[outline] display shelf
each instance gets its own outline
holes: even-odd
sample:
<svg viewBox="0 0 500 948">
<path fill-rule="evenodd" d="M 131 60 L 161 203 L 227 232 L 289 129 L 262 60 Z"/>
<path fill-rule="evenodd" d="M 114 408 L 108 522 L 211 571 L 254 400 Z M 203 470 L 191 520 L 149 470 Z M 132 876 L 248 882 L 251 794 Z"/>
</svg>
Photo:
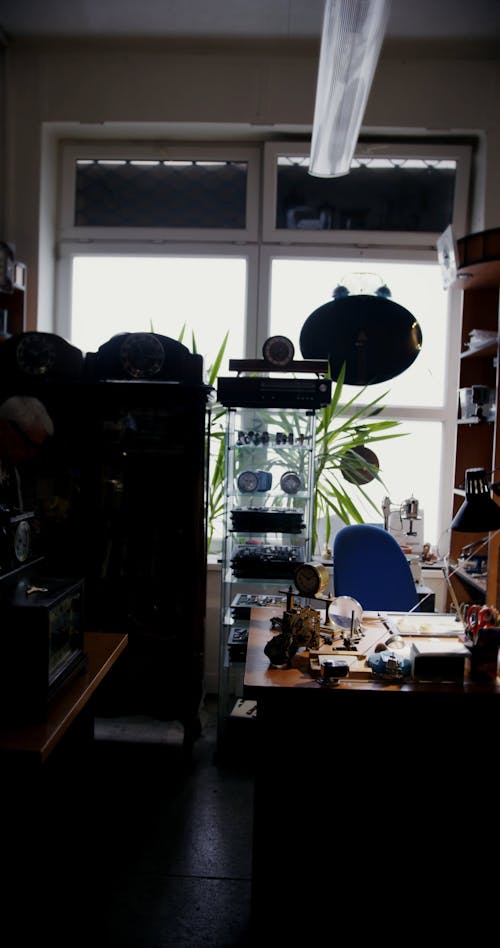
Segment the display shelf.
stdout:
<svg viewBox="0 0 500 948">
<path fill-rule="evenodd" d="M 234 643 L 233 629 L 248 628 L 251 608 L 275 606 L 277 617 L 286 609 L 286 592 L 293 587 L 296 566 L 312 558 L 313 499 L 315 432 L 315 410 L 308 408 L 291 409 L 227 407 L 225 445 L 225 487 L 224 532 L 221 577 L 221 627 L 220 638 L 218 752 L 223 752 L 228 728 L 238 725 L 239 716 L 234 720 L 233 709 L 243 698 L 243 681 L 246 647 L 244 642 Z"/>
<path fill-rule="evenodd" d="M 473 349 L 468 349 L 462 352 L 460 356 L 461 360 L 490 357 L 496 358 L 498 341 L 485 343 L 484 345 L 480 345 Z"/>
</svg>

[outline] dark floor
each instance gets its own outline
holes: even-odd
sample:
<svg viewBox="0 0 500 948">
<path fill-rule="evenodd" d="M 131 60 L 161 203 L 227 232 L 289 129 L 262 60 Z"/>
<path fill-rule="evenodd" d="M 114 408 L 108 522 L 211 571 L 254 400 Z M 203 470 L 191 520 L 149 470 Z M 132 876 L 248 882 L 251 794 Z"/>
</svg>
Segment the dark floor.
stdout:
<svg viewBox="0 0 500 948">
<path fill-rule="evenodd" d="M 249 933 L 253 786 L 252 738 L 243 730 L 238 755 L 221 762 L 216 753 L 216 699 L 207 697 L 201 710 L 202 732 L 187 759 L 182 747 L 181 725 L 142 718 L 118 719 L 96 718 L 95 737 L 85 769 L 77 761 L 68 779 L 56 774 L 47 790 L 47 820 L 36 858 L 17 870 L 26 899 L 18 913 L 21 934 L 4 942 L 5 947 L 28 944 L 27 930 L 34 927 L 40 943 L 48 936 L 52 944 L 87 945 L 96 948 L 228 948 L 252 945 Z M 33 897 L 41 882 L 39 902 Z M 253 722 L 243 722 L 242 728 L 253 728 Z"/>
</svg>

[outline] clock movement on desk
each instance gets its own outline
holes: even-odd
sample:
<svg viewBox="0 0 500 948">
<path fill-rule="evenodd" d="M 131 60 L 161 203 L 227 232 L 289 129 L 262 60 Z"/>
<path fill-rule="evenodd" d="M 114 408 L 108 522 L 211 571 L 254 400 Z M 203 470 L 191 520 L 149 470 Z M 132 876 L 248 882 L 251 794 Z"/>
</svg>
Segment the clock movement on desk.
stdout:
<svg viewBox="0 0 500 948">
<path fill-rule="evenodd" d="M 326 565 L 310 562 L 299 565 L 294 574 L 294 582 L 299 593 L 305 597 L 321 602 L 325 608 L 325 617 L 320 627 L 336 631 L 343 637 L 350 637 L 354 634 L 359 635 L 361 626 L 362 608 L 359 602 L 350 596 L 334 596 L 327 591 L 331 578 Z M 333 609 L 333 618 L 329 613 Z"/>
</svg>

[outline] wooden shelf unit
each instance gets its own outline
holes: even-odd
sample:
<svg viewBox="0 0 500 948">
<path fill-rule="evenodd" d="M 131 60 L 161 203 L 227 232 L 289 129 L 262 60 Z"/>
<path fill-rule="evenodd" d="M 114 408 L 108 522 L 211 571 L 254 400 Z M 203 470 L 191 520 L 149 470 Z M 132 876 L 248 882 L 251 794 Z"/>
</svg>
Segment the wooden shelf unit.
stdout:
<svg viewBox="0 0 500 948">
<path fill-rule="evenodd" d="M 491 480 L 500 479 L 491 473 L 500 469 L 500 447 L 498 435 L 499 403 L 499 341 L 498 337 L 500 309 L 500 228 L 464 237 L 457 241 L 458 257 L 457 282 L 463 290 L 460 370 L 459 375 L 459 389 L 468 388 L 474 385 L 485 385 L 495 390 L 495 406 L 491 420 L 457 417 L 453 511 L 454 516 L 463 502 L 465 473 L 468 468 L 483 467 L 491 476 Z M 488 557 L 488 569 L 486 582 L 479 584 L 461 570 L 454 574 L 454 583 L 459 600 L 474 602 L 483 601 L 500 608 L 500 536 L 491 532 L 488 542 L 477 552 Z M 457 561 L 463 547 L 480 540 L 485 535 L 451 531 L 450 559 Z M 467 348 L 472 329 L 498 334 L 496 340 L 472 349 Z"/>
</svg>

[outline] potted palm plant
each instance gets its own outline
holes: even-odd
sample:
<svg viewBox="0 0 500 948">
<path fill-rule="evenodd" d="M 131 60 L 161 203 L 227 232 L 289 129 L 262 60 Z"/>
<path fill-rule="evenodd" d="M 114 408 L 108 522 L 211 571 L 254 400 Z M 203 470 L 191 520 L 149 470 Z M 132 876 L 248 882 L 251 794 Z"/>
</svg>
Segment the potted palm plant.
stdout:
<svg viewBox="0 0 500 948">
<path fill-rule="evenodd" d="M 342 401 L 345 373 L 345 364 L 339 373 L 330 404 L 321 410 L 317 419 L 314 500 L 313 549 L 318 553 L 319 523 L 323 521 L 324 529 L 323 543 L 328 548 L 332 530 L 332 518 L 336 517 L 346 524 L 365 521 L 358 504 L 362 498 L 379 517 L 380 511 L 364 488 L 365 484 L 374 479 L 382 483 L 376 456 L 367 446 L 391 438 L 405 436 L 404 432 L 394 431 L 400 422 L 380 418 L 383 408 L 380 396 L 363 405 L 358 404 L 366 389 L 366 385 L 346 401 Z"/>
</svg>

